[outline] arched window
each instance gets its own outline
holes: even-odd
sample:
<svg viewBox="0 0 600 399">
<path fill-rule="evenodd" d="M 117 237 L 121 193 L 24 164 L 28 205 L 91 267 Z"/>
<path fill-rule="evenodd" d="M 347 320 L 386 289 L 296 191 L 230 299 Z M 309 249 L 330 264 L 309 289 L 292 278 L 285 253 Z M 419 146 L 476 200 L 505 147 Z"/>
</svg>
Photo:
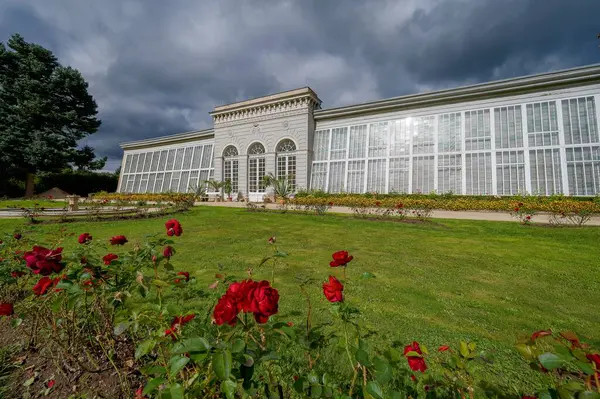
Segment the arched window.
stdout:
<svg viewBox="0 0 600 399">
<path fill-rule="evenodd" d="M 255 142 L 248 147 L 248 175 L 249 183 L 248 187 L 250 193 L 264 193 L 265 191 L 264 177 L 266 172 L 266 167 L 265 148 L 261 143 Z"/>
<path fill-rule="evenodd" d="M 239 161 L 237 158 L 238 154 L 238 151 L 236 147 L 232 145 L 230 145 L 224 148 L 223 155 L 223 182 L 228 180 L 231 182 L 232 194 L 237 194 L 239 189 L 238 181 Z"/>
<path fill-rule="evenodd" d="M 283 139 L 278 144 L 276 148 L 277 160 L 277 179 L 287 179 L 294 191 L 296 187 L 296 151 L 297 149 L 295 143 L 289 139 Z"/>
</svg>

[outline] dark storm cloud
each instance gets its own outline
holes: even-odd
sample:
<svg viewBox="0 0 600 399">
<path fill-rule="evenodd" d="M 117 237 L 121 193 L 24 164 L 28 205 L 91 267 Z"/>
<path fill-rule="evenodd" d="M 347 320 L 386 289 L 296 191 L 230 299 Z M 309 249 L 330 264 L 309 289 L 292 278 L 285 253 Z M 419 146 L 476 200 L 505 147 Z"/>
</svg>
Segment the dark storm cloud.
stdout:
<svg viewBox="0 0 600 399">
<path fill-rule="evenodd" d="M 212 126 L 208 112 L 216 105 L 259 96 L 308 84 L 315 89 L 327 107 L 557 69 L 598 62 L 600 56 L 595 37 L 600 27 L 595 18 L 600 12 L 600 3 L 594 0 L 419 0 L 272 1 L 112 0 L 97 2 L 90 0 L 70 0 L 44 1 L 4 0 L 0 5 L 0 41 L 16 32 L 53 50 L 62 62 L 79 69 L 90 83 L 90 89 L 97 101 L 103 124 L 99 132 L 86 140 L 100 155 L 109 157 L 108 170 L 117 167 L 122 154 L 117 143 Z"/>
</svg>

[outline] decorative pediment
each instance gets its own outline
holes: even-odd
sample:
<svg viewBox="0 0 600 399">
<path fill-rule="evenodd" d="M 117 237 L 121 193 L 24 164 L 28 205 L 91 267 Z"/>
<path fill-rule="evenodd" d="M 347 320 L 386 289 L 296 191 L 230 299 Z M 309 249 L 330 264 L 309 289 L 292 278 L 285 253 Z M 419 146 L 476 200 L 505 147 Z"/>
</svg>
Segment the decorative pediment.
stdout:
<svg viewBox="0 0 600 399">
<path fill-rule="evenodd" d="M 213 118 L 215 125 L 233 124 L 230 122 L 254 122 L 262 120 L 266 117 L 275 116 L 286 116 L 303 113 L 309 113 L 316 109 L 320 109 L 321 101 L 314 92 L 309 88 L 303 88 L 286 92 L 218 107 L 210 113 Z"/>
</svg>

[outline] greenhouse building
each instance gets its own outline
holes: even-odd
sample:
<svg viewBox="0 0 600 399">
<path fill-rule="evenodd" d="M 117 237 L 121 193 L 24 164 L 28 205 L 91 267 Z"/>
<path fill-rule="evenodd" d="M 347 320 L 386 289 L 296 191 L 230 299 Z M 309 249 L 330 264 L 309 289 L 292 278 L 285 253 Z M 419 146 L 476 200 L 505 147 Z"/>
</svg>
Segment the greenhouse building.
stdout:
<svg viewBox="0 0 600 399">
<path fill-rule="evenodd" d="M 214 128 L 120 144 L 124 151 L 118 191 L 133 193 L 186 192 L 206 185 L 209 180 L 230 181 L 234 198 L 261 201 L 269 193 L 262 178 L 268 173 L 289 180 L 296 189 L 323 190 L 329 192 L 428 193 L 432 192 L 471 195 L 513 195 L 517 194 L 593 196 L 600 193 L 600 141 L 598 129 L 600 90 L 600 64 L 452 89 L 398 97 L 354 105 L 324 109 L 316 93 L 307 87 L 217 107 L 211 113 Z"/>
</svg>

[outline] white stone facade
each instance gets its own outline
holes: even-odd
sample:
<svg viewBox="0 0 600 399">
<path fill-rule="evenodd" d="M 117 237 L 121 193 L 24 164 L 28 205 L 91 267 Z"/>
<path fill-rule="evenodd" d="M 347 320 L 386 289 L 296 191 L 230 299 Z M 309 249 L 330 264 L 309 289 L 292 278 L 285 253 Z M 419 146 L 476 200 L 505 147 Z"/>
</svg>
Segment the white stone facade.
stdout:
<svg viewBox="0 0 600 399">
<path fill-rule="evenodd" d="M 118 191 L 123 192 L 189 191 L 209 180 L 231 180 L 236 187 L 232 196 L 260 202 L 267 193 L 261 182 L 266 173 L 293 180 L 296 188 L 320 189 L 330 192 L 355 192 L 452 193 L 470 195 L 558 194 L 587 196 L 600 194 L 600 139 L 598 123 L 600 119 L 600 65 L 568 70 L 430 93 L 399 97 L 375 102 L 322 110 L 320 98 L 308 87 L 214 108 L 212 113 L 215 128 L 122 144 L 125 151 Z"/>
</svg>

